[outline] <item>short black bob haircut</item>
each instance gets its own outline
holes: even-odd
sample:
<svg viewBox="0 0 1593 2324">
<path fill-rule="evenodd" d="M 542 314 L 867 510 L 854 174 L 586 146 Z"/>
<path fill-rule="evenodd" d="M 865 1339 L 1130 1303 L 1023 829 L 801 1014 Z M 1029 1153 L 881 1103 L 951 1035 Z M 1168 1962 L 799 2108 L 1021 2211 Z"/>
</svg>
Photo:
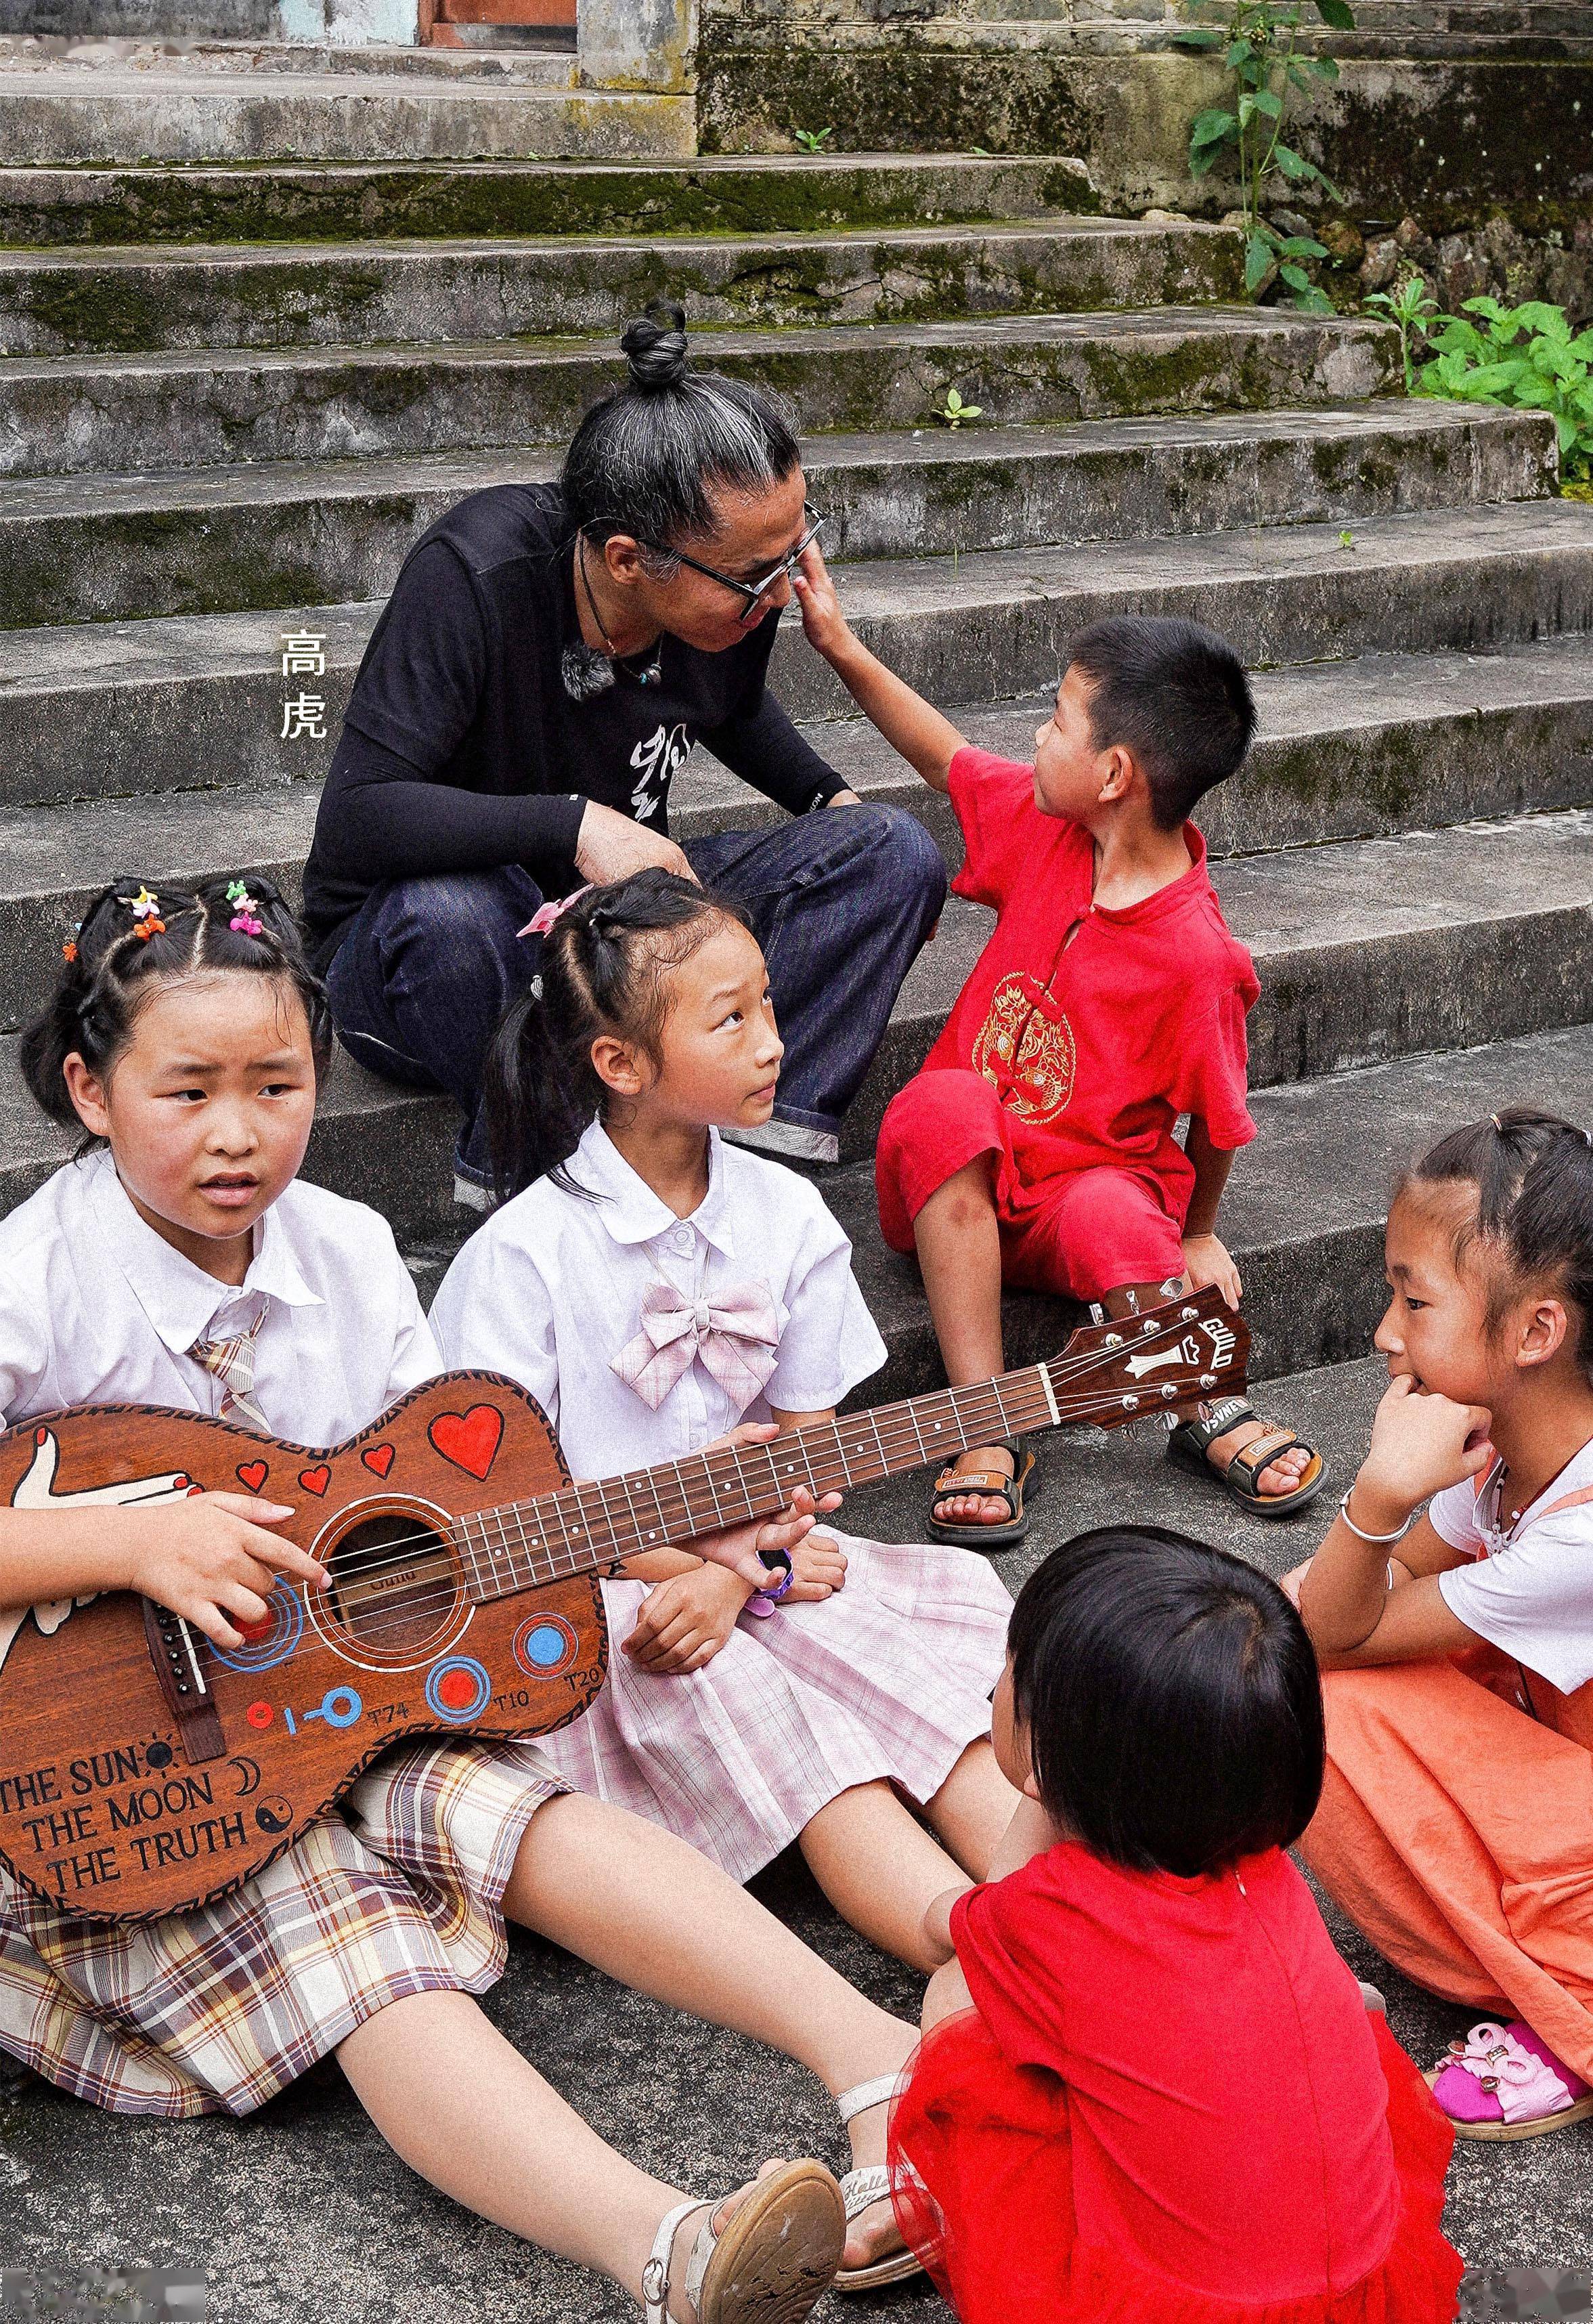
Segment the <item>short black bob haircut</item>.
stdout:
<svg viewBox="0 0 1593 2324">
<path fill-rule="evenodd" d="M 1027 1730 L 1040 1800 L 1055 1822 L 1095 1854 L 1135 1870 L 1192 1877 L 1221 1870 L 1246 1856 L 1294 1843 L 1314 1814 L 1323 1779 L 1324 1729 L 1319 1668 L 1301 1617 L 1277 1584 L 1238 1558 L 1159 1526 L 1126 1525 L 1087 1531 L 1056 1550 L 1027 1582 L 1016 1603 L 1009 1631 L 1015 1714 Z"/>
<path fill-rule="evenodd" d="M 1185 618 L 1121 616 L 1097 622 L 1071 641 L 1066 667 L 1078 669 L 1091 686 L 1091 731 L 1098 751 L 1119 745 L 1130 752 L 1150 787 L 1154 821 L 1163 830 L 1177 830 L 1204 794 L 1239 770 L 1257 726 L 1255 706 L 1244 668 L 1230 646 L 1212 632 Z"/>
</svg>

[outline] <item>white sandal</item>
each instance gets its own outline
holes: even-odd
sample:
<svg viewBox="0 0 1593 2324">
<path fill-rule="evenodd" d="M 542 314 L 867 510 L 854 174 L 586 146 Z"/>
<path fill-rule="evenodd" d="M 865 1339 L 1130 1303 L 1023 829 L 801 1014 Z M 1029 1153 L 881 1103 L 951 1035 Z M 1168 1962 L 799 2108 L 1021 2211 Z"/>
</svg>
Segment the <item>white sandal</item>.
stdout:
<svg viewBox="0 0 1593 2324">
<path fill-rule="evenodd" d="M 905 2243 L 875 2262 L 835 2274 L 833 2287 L 839 2292 L 862 2291 L 896 2283 L 921 2272 L 922 2263 Z M 841 2178 L 840 2188 L 848 2226 L 868 2208 L 890 2195 L 890 2173 L 887 2164 L 874 2164 L 852 2168 Z M 843 2126 L 857 2116 L 897 2096 L 903 2084 L 900 2073 L 881 2075 L 841 2093 L 834 2102 Z"/>
<path fill-rule="evenodd" d="M 687 2260 L 683 2288 L 697 2324 L 801 2324 L 831 2284 L 843 2248 L 846 2222 L 839 2188 L 832 2174 L 816 2160 L 793 2162 L 753 2182 L 742 2202 L 717 2234 L 712 2222 L 719 2205 L 691 2199 L 670 2209 L 660 2223 L 641 2281 L 645 2324 L 670 2324 L 668 2307 L 675 2239 L 682 2222 L 699 2209 L 707 2213 Z"/>
</svg>

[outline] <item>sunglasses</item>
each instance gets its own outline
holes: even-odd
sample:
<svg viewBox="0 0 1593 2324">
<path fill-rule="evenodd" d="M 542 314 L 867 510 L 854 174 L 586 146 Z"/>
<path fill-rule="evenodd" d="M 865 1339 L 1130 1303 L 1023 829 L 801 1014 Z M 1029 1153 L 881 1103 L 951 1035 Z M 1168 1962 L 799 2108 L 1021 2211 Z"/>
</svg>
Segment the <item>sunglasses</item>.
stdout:
<svg viewBox="0 0 1593 2324">
<path fill-rule="evenodd" d="M 723 574 L 679 550 L 648 542 L 640 544 L 658 555 L 669 557 L 746 600 L 740 620 L 742 626 L 750 626 L 761 610 L 767 595 L 783 578 L 789 579 L 829 519 L 805 502 L 804 515 L 811 521 L 795 549 L 766 576 L 755 582 L 746 582 Z"/>
</svg>

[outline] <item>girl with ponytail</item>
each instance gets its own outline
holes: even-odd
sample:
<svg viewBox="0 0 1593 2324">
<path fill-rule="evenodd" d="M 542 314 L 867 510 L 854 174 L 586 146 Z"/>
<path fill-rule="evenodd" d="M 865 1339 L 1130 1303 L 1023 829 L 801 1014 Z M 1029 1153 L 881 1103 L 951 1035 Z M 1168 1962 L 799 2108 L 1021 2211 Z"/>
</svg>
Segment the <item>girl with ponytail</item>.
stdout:
<svg viewBox="0 0 1593 2324">
<path fill-rule="evenodd" d="M 488 1102 L 504 1204 L 464 1247 L 439 1290 L 431 1318 L 448 1361 L 511 1374 L 536 1397 L 555 1425 L 575 1474 L 601 1479 L 725 1442 L 756 1445 L 825 1419 L 886 1353 L 852 1276 L 849 1243 L 810 1181 L 727 1139 L 769 1121 L 784 1059 L 763 957 L 735 904 L 690 881 L 649 871 L 548 913 L 537 982 L 502 1029 L 488 1074 Z M 839 1502 L 797 1494 L 790 1506 L 794 1576 L 777 1601 L 688 1549 L 649 1551 L 603 1586 L 614 1652 L 608 1683 L 589 1712 L 543 1744 L 566 1781 L 662 1824 L 744 1881 L 795 1840 L 837 1910 L 878 1943 L 920 1968 L 933 1967 L 923 1920 L 932 1898 L 983 1878 L 1017 1802 L 991 1751 L 990 1696 L 1002 1668 L 1009 1598 L 985 1560 L 953 1547 L 890 1545 L 815 1527 Z M 882 2172 L 868 2168 L 843 2181 L 849 2210 L 886 2248 L 837 2279 L 843 2288 L 886 2282 L 916 2267 L 890 2227 Z M 859 2163 L 882 2155 L 886 2089 L 858 2107 Z"/>
<path fill-rule="evenodd" d="M 510 1918 L 743 2033 L 787 2046 L 838 2092 L 897 2071 L 912 2034 L 854 1991 L 733 1883 L 667 1833 L 571 1790 L 535 1745 L 483 1746 L 458 1738 L 401 1743 L 378 1758 L 339 1804 L 249 1883 L 202 1909 L 143 1925 L 70 1916 L 0 1868 L 0 2046 L 67 2090 L 116 2111 L 176 2116 L 251 2112 L 333 2052 L 378 2129 L 416 2171 L 486 2218 L 604 2273 L 639 2299 L 649 2324 L 737 2324 L 806 2315 L 835 2271 L 846 2230 L 835 2182 L 816 2161 L 783 2164 L 715 2208 L 638 2169 L 597 2137 L 498 2033 L 474 2001 L 503 1974 Z M 314 1590 L 327 1572 L 272 1530 L 291 1510 L 268 1495 L 301 1471 L 245 1432 L 314 1447 L 358 1434 L 441 1365 L 388 1225 L 372 1211 L 299 1179 L 330 1040 L 326 1002 L 277 891 L 253 877 L 187 890 L 125 879 L 104 890 L 67 945 L 57 989 L 22 1041 L 27 1082 L 51 1119 L 84 1135 L 78 1154 L 0 1224 L 0 1425 L 13 1426 L 63 1406 L 138 1402 L 219 1416 L 244 1433 L 217 1457 L 232 1490 L 201 1492 L 183 1475 L 133 1480 L 122 1508 L 57 1486 L 49 1427 L 40 1426 L 25 1504 L 0 1510 L 0 1660 L 30 1612 L 51 1632 L 100 1590 L 141 1592 L 189 1619 L 226 1655 L 264 1618 L 278 1576 Z M 766 1577 L 757 1548 L 784 1545 L 779 1526 L 743 1536 L 742 1562 Z"/>
<path fill-rule="evenodd" d="M 1301 1844 L 1310 1866 L 1349 1915 L 1416 1982 L 1488 2015 L 1456 2039 L 1430 2080 L 1458 2135 L 1491 2141 L 1534 2136 L 1593 2115 L 1593 1147 L 1582 1128 L 1548 1113 L 1517 1106 L 1455 1131 L 1434 1146 L 1399 1185 L 1386 1229 L 1390 1302 L 1376 1337 L 1392 1374 L 1364 1462 L 1318 1554 L 1287 1581 L 1325 1668 L 1328 1773 L 1321 1805 Z"/>
</svg>

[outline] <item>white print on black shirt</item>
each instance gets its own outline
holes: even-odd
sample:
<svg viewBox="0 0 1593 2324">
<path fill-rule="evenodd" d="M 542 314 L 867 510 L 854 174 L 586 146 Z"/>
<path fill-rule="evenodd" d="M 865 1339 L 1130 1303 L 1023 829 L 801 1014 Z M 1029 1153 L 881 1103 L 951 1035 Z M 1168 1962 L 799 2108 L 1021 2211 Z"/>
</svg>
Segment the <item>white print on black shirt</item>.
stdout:
<svg viewBox="0 0 1593 2324">
<path fill-rule="evenodd" d="M 637 821 L 649 821 L 662 808 L 673 774 L 689 754 L 692 745 L 684 722 L 668 729 L 661 724 L 652 736 L 637 743 L 631 755 L 631 766 L 640 770 L 640 779 L 630 799 Z"/>
</svg>

